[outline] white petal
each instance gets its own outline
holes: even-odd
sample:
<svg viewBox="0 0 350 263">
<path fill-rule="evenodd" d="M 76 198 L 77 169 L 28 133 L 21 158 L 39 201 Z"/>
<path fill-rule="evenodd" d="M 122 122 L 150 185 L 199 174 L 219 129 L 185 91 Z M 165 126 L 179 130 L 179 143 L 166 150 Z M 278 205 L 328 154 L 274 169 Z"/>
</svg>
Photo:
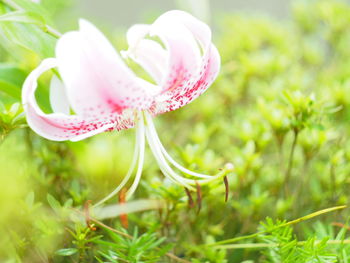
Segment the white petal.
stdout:
<svg viewBox="0 0 350 263">
<path fill-rule="evenodd" d="M 163 15 L 153 23 L 151 27 L 151 35 L 158 36 L 163 42 L 166 47 L 168 54 L 166 71 L 163 77 L 162 84 L 162 88 L 163 92 L 171 91 L 182 85 L 192 78 L 193 75 L 197 73 L 201 60 L 201 50 L 196 40 L 190 31 L 179 21 L 165 15 Z"/>
<path fill-rule="evenodd" d="M 80 139 L 88 137 L 116 126 L 116 122 L 106 119 L 87 119 L 74 115 L 73 116 L 60 113 L 46 114 L 41 110 L 36 101 L 35 94 L 37 87 L 37 80 L 41 74 L 48 70 L 57 66 L 57 59 L 46 59 L 33 71 L 29 75 L 23 84 L 22 97 L 23 106 L 26 113 L 28 125 L 39 135 L 50 140 L 61 141 L 77 138 L 83 135 Z"/>
<path fill-rule="evenodd" d="M 140 86 L 134 73 L 126 66 L 112 46 L 99 30 L 87 21 L 80 20 L 80 31 L 66 33 L 58 42 L 56 49 L 56 53 L 59 64 L 58 68 L 67 89 L 67 95 L 74 111 L 80 115 L 94 118 L 107 113 L 111 114 L 115 113 L 119 113 L 128 108 L 141 110 L 149 107 L 152 102 L 152 96 L 148 94 L 148 90 Z"/>
<path fill-rule="evenodd" d="M 166 72 L 167 64 L 167 53 L 165 49 L 161 45 L 155 41 L 146 39 L 141 39 L 135 47 L 130 49 L 128 52 L 130 58 L 132 59 L 147 71 L 151 77 L 155 80 L 157 84 L 161 84 L 162 81 Z"/>
<path fill-rule="evenodd" d="M 189 35 L 196 40 L 197 46 L 197 53 L 200 49 L 201 57 L 198 63 L 194 63 L 190 66 L 189 48 L 176 48 L 174 53 L 169 47 L 169 62 L 167 82 L 169 84 L 162 87 L 164 92 L 156 98 L 156 104 L 153 113 L 157 114 L 177 109 L 191 102 L 205 91 L 212 83 L 215 79 L 220 69 L 220 57 L 216 48 L 211 41 L 211 32 L 209 27 L 205 24 L 186 12 L 174 10 L 166 13 L 159 18 L 154 24 L 158 25 L 156 31 L 171 39 L 177 34 L 173 34 L 174 28 L 178 28 L 177 33 L 183 32 L 183 42 L 187 38 L 185 33 L 187 29 Z M 182 25 L 185 29 L 179 30 Z M 174 47 L 178 44 L 175 40 Z"/>
<path fill-rule="evenodd" d="M 128 44 L 131 49 L 138 45 L 139 41 L 143 39 L 145 36 L 149 34 L 150 29 L 150 25 L 144 24 L 136 24 L 129 28 L 128 32 L 127 33 L 127 40 Z"/>
<path fill-rule="evenodd" d="M 68 114 L 70 113 L 70 108 L 68 100 L 65 92 L 65 88 L 61 80 L 55 75 L 53 75 L 53 76 L 50 83 L 50 103 L 52 108 L 55 113 L 59 113 Z"/>
</svg>

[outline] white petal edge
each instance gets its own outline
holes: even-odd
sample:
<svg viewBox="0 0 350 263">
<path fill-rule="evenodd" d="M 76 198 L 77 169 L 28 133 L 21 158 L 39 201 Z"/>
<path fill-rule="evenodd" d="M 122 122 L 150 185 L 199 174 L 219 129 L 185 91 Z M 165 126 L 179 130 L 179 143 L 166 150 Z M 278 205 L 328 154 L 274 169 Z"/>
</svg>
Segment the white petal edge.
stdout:
<svg viewBox="0 0 350 263">
<path fill-rule="evenodd" d="M 62 81 L 55 75 L 53 75 L 53 76 L 50 83 L 50 102 L 53 112 L 58 113 L 69 114 L 70 112 L 70 108 L 67 96 L 66 95 L 65 88 Z"/>
<path fill-rule="evenodd" d="M 26 113 L 28 125 L 39 135 L 47 139 L 57 141 L 73 140 L 77 141 L 107 130 L 113 126 L 112 124 L 107 124 L 100 128 L 89 131 L 83 131 L 79 130 L 80 134 L 76 135 L 75 127 L 79 127 L 80 123 L 87 120 L 75 115 L 67 115 L 60 113 L 45 114 L 40 108 L 36 102 L 35 93 L 38 85 L 37 82 L 38 78 L 45 72 L 57 66 L 57 60 L 53 58 L 49 58 L 42 61 L 42 62 L 36 69 L 31 72 L 23 84 L 22 95 L 22 101 L 24 109 Z M 69 129 L 73 127 L 73 131 Z"/>
</svg>

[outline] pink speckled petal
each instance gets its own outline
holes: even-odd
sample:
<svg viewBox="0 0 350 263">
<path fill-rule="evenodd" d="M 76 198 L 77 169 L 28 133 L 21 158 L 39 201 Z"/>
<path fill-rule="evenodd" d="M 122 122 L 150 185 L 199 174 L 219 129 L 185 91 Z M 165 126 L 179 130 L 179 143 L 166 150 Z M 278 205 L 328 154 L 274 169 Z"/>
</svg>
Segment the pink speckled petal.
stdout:
<svg viewBox="0 0 350 263">
<path fill-rule="evenodd" d="M 158 18 L 151 26 L 150 35 L 153 36 L 158 36 L 164 44 L 168 53 L 167 58 L 167 66 L 163 76 L 162 83 L 161 81 L 162 94 L 166 93 L 171 94 L 177 89 L 185 85 L 197 72 L 201 62 L 201 50 L 194 36 L 186 26 L 172 16 L 168 16 L 168 12 Z"/>
<path fill-rule="evenodd" d="M 211 32 L 208 26 L 186 12 L 176 10 L 168 12 L 163 15 L 155 22 L 156 28 L 168 25 L 169 31 L 162 31 L 161 34 L 171 34 L 175 24 L 178 27 L 183 26 L 196 41 L 197 45 L 197 49 L 201 51 L 201 57 L 198 63 L 187 72 L 189 77 L 183 78 L 182 70 L 177 70 L 171 62 L 179 63 L 180 58 L 186 60 L 188 53 L 182 49 L 177 50 L 178 53 L 172 52 L 169 48 L 169 76 L 173 76 L 173 78 L 168 78 L 168 84 L 170 79 L 174 79 L 175 82 L 170 81 L 172 83 L 171 88 L 165 84 L 163 89 L 165 92 L 156 98 L 156 102 L 154 105 L 152 110 L 154 114 L 158 114 L 177 109 L 191 102 L 205 91 L 212 83 L 215 79 L 220 69 L 220 57 L 216 48 L 211 42 Z"/>
<path fill-rule="evenodd" d="M 206 49 L 211 43 L 211 31 L 208 25 L 186 12 L 178 10 L 172 10 L 162 15 L 161 17 L 165 17 L 166 19 L 176 21 L 183 24 L 184 25 L 188 28 L 196 39 L 200 44 L 203 49 Z"/>
<path fill-rule="evenodd" d="M 219 72 L 220 68 L 220 56 L 215 46 L 211 44 L 211 48 L 205 57 L 199 74 L 197 79 L 194 79 L 187 84 L 187 86 L 178 91 L 178 93 L 173 95 L 171 98 L 166 101 L 166 105 L 161 108 L 159 113 L 175 110 L 186 105 L 191 102 L 205 92 L 213 82 L 216 78 Z"/>
<path fill-rule="evenodd" d="M 100 31 L 87 21 L 80 20 L 80 30 L 64 34 L 59 40 L 56 47 L 56 54 L 58 62 L 58 68 L 67 90 L 67 95 L 73 109 L 78 115 L 91 118 L 96 118 L 102 115 L 111 115 L 122 112 L 126 109 L 135 109 L 140 110 L 148 108 L 153 100 L 149 90 L 143 87 L 138 80 L 135 75 L 124 63 L 118 54 L 109 42 Z"/>
<path fill-rule="evenodd" d="M 61 141 L 72 139 L 82 139 L 104 131 L 117 125 L 111 120 L 99 120 L 87 119 L 74 115 L 73 116 L 60 113 L 46 114 L 40 109 L 36 101 L 35 95 L 35 91 L 37 87 L 37 80 L 41 74 L 50 69 L 57 66 L 57 59 L 46 59 L 28 76 L 23 86 L 22 93 L 22 100 L 27 118 L 28 125 L 37 133 L 41 136 L 50 140 Z"/>
</svg>

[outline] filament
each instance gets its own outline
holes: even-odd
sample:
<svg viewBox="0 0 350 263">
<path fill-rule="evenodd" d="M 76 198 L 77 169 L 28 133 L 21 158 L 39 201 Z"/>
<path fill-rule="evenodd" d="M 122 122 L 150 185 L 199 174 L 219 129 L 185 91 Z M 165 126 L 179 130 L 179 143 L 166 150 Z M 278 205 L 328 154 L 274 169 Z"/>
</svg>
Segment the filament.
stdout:
<svg viewBox="0 0 350 263">
<path fill-rule="evenodd" d="M 173 165 L 178 169 L 184 173 L 185 173 L 194 177 L 203 178 L 204 178 L 208 179 L 213 177 L 214 176 L 202 174 L 194 172 L 182 166 L 173 159 L 166 151 L 160 140 L 153 123 L 150 118 L 150 116 L 147 116 L 147 122 L 149 126 L 150 131 L 158 143 L 159 146 L 165 158 Z"/>
<path fill-rule="evenodd" d="M 194 190 L 194 188 L 188 184 L 187 180 L 174 172 L 166 161 L 159 147 L 155 141 L 149 130 L 149 129 L 146 128 L 146 137 L 150 146 L 152 152 L 163 174 L 174 182 L 186 187 L 192 190 Z"/>
<path fill-rule="evenodd" d="M 144 113 L 144 117 L 146 125 L 146 137 L 152 151 L 160 168 L 164 175 L 173 181 L 190 189 L 195 190 L 196 189 L 190 185 L 204 184 L 225 176 L 232 169 L 228 167 L 224 169 L 214 176 L 205 175 L 193 172 L 185 168 L 179 164 L 173 159 L 170 156 L 166 151 L 159 138 L 156 131 L 153 123 L 152 118 L 148 113 Z M 168 162 L 181 171 L 186 174 L 201 178 L 202 179 L 197 180 L 189 179 L 179 175 L 171 168 Z"/>
<path fill-rule="evenodd" d="M 108 195 L 93 206 L 94 208 L 104 203 L 119 193 L 119 192 L 126 184 L 129 180 L 135 169 L 138 158 L 139 159 L 141 154 L 143 159 L 144 153 L 144 145 L 142 148 L 141 144 L 143 140 L 143 146 L 144 144 L 144 125 L 142 120 L 140 124 L 139 122 L 136 127 L 136 133 L 135 138 L 136 136 L 135 144 L 135 148 L 134 150 L 132 162 L 130 167 L 126 175 L 120 184 Z M 138 168 L 138 172 L 140 171 L 139 166 Z M 139 160 L 139 165 L 140 165 L 140 161 Z"/>
<path fill-rule="evenodd" d="M 139 150 L 138 165 L 137 171 L 135 177 L 135 179 L 132 185 L 128 191 L 127 194 L 127 198 L 130 198 L 135 191 L 140 181 L 140 180 L 142 173 L 144 161 L 145 145 L 145 130 L 143 118 L 140 122 L 140 126 L 138 127 L 138 131 L 140 135 L 138 139 L 140 140 L 137 142 L 140 148 Z"/>
</svg>

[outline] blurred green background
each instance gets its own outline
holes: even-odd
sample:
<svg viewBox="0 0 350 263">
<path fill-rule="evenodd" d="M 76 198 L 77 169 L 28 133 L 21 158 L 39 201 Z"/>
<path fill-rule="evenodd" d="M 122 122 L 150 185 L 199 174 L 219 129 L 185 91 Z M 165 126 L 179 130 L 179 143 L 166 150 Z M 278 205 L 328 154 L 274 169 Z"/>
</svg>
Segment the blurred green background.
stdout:
<svg viewBox="0 0 350 263">
<path fill-rule="evenodd" d="M 77 1 L 74 11 L 84 17 L 86 16 L 91 18 L 100 20 L 115 26 L 126 25 L 130 25 L 136 22 L 142 22 L 147 14 L 152 13 L 162 13 L 168 10 L 175 9 L 181 9 L 189 11 L 196 14 L 198 16 L 217 16 L 221 15 L 225 12 L 236 12 L 257 13 L 261 13 L 281 18 L 285 18 L 290 15 L 290 0 L 269 0 L 265 1 L 253 0 L 243 1 L 245 0 L 217 0 L 219 1 L 211 0 L 149 0 L 146 4 L 138 0 L 125 1 L 115 0 L 105 0 L 101 1 L 87 0 Z"/>
<path fill-rule="evenodd" d="M 194 102 L 181 109 L 157 117 L 155 121 L 159 135 L 171 155 L 189 169 L 214 174 L 228 162 L 235 164 L 235 172 L 229 175 L 230 199 L 225 203 L 225 186 L 221 181 L 202 187 L 202 209 L 190 208 L 184 189 L 164 179 L 150 151 L 146 151 L 146 161 L 141 184 L 133 199 L 155 199 L 165 203 L 165 209 L 130 214 L 128 230 L 123 227 L 118 217 L 102 221 L 115 230 L 134 235 L 128 237 L 100 225 L 96 231 L 89 229 L 84 222 L 70 217 L 76 209 L 82 210 L 88 200 L 97 201 L 117 186 L 127 171 L 132 158 L 134 130 L 101 134 L 80 142 L 50 142 L 36 135 L 26 126 L 20 102 L 21 85 L 27 74 L 36 67 L 41 59 L 52 55 L 56 40 L 36 25 L 11 22 L 0 22 L 0 97 L 1 101 L 0 126 L 1 135 L 0 160 L 0 262 L 246 262 L 350 262 L 350 248 L 347 236 L 349 210 L 345 209 L 326 214 L 296 225 L 285 227 L 281 222 L 301 217 L 325 208 L 347 204 L 349 199 L 350 147 L 350 3 L 339 0 L 280 1 L 210 1 L 211 9 L 195 1 L 194 9 L 190 2 L 152 1 L 63 1 L 42 0 L 42 9 L 28 5 L 31 10 L 44 16 L 45 21 L 62 32 L 76 28 L 78 17 L 88 18 L 103 30 L 118 50 L 125 49 L 125 28 L 134 23 L 150 23 L 168 8 L 180 7 L 208 20 L 213 28 L 214 39 L 222 58 L 222 68 L 219 77 L 209 90 Z M 39 81 L 38 98 L 43 108 L 48 109 L 48 85 L 52 73 L 47 73 Z M 202 245 L 259 232 L 234 244 L 244 247 L 220 248 Z M 1 13 L 14 11 L 1 1 Z M 117 197 L 108 204 L 118 204 Z M 15 0 L 20 5 L 28 0 Z M 178 255 L 176 259 L 164 253 Z M 193 191 L 192 195 L 195 201 L 198 197 Z"/>
</svg>

